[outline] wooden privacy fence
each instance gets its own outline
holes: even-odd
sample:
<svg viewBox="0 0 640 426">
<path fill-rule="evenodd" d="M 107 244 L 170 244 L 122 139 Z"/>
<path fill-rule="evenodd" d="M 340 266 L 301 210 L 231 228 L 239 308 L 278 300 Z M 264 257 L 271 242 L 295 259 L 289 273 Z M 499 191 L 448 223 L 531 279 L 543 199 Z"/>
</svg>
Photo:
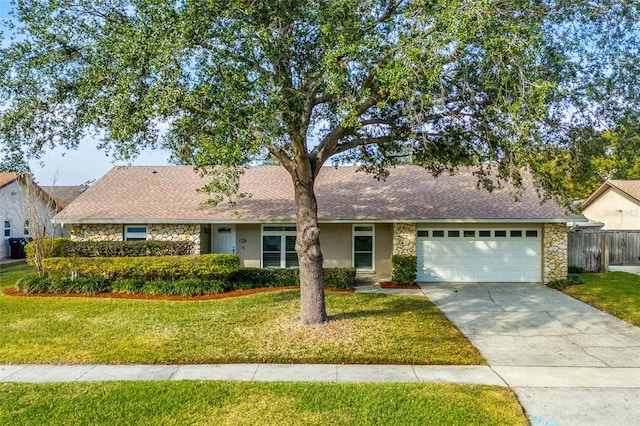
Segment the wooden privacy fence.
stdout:
<svg viewBox="0 0 640 426">
<path fill-rule="evenodd" d="M 608 265 L 640 265 L 640 231 L 581 230 L 569 231 L 568 240 L 568 265 L 582 267 L 588 272 L 600 272 L 606 270 Z"/>
</svg>

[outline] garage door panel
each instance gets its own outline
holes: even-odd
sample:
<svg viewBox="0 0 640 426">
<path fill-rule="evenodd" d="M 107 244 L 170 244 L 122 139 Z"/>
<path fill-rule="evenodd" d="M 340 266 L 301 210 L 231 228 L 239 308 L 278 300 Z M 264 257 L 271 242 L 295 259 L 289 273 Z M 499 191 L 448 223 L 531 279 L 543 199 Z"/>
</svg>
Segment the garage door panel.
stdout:
<svg viewBox="0 0 640 426">
<path fill-rule="evenodd" d="M 478 229 L 475 233 L 476 237 L 463 237 L 463 231 L 459 232 L 460 237 L 447 237 L 435 238 L 417 237 L 418 275 L 418 281 L 501 282 L 539 282 L 541 278 L 541 230 L 527 234 L 526 230 L 522 228 L 521 232 L 507 232 L 505 236 L 494 237 L 494 230 L 490 230 L 492 238 L 480 238 Z M 535 237 L 524 237 L 535 233 Z M 497 235 L 505 235 L 502 231 Z"/>
</svg>

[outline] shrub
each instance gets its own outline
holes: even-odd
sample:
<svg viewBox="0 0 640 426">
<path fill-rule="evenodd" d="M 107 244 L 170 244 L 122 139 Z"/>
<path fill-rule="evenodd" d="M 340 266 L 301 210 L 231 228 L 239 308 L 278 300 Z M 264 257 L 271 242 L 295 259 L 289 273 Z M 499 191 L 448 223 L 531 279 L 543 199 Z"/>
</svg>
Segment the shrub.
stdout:
<svg viewBox="0 0 640 426">
<path fill-rule="evenodd" d="M 119 293 L 131 294 L 135 294 L 142 293 L 142 289 L 146 281 L 138 278 L 121 278 L 113 281 L 111 285 L 112 292 Z"/>
<path fill-rule="evenodd" d="M 217 294 L 225 292 L 225 283 L 220 280 L 190 279 L 171 281 L 162 280 L 145 282 L 141 289 L 140 293 L 158 295 L 171 295 L 194 296 L 198 296 L 210 294 Z"/>
<path fill-rule="evenodd" d="M 65 258 L 51 258 L 43 260 L 43 269 L 46 275 L 58 279 L 63 279 L 69 277 L 74 273 L 80 277 L 100 277 L 112 280 L 127 278 L 136 278 L 145 281 L 167 280 L 171 281 L 196 278 L 201 279 L 226 279 L 230 273 L 239 268 L 240 262 L 237 256 L 226 254 L 210 254 L 206 255 L 176 256 L 132 257 L 127 258 L 111 257 Z"/>
<path fill-rule="evenodd" d="M 585 282 L 584 281 L 583 277 L 579 274 L 568 274 L 567 277 L 567 281 L 572 285 L 582 284 Z"/>
<path fill-rule="evenodd" d="M 325 285 L 329 287 L 345 289 L 353 289 L 355 286 L 356 272 L 356 268 L 325 268 L 324 271 L 324 277 Z"/>
<path fill-rule="evenodd" d="M 55 279 L 48 277 L 31 277 L 20 280 L 17 284 L 16 288 L 26 294 L 43 293 L 70 294 L 76 293 L 93 294 L 108 292 L 111 290 L 108 280 L 100 277 L 88 277 L 78 278 L 74 280 L 68 279 Z"/>
<path fill-rule="evenodd" d="M 269 268 L 270 269 L 252 268 L 240 268 L 230 274 L 228 281 L 228 290 L 237 290 L 257 288 L 295 286 L 299 285 L 299 271 L 295 269 Z M 356 273 L 355 268 L 326 268 L 323 270 L 324 274 L 325 285 L 329 287 L 349 289 L 354 288 L 355 284 L 355 277 Z"/>
<path fill-rule="evenodd" d="M 271 268 L 267 269 L 255 268 L 240 268 L 231 273 L 228 279 L 228 290 L 240 290 L 256 288 L 271 287 L 277 287 L 294 286 L 298 285 L 298 271 L 294 269 Z"/>
<path fill-rule="evenodd" d="M 49 288 L 51 279 L 47 277 L 32 276 L 24 277 L 19 279 L 15 287 L 20 291 L 26 294 L 47 293 Z"/>
<path fill-rule="evenodd" d="M 62 257 L 67 246 L 72 243 L 70 239 L 64 238 L 43 238 L 35 240 L 28 243 L 25 247 L 26 262 L 30 265 L 35 266 L 35 253 L 37 248 L 39 251 L 41 258 Z"/>
<path fill-rule="evenodd" d="M 569 265 L 568 268 L 568 273 L 571 274 L 580 274 L 584 272 L 584 268 L 574 265 Z"/>
<path fill-rule="evenodd" d="M 59 256 L 70 257 L 135 257 L 158 256 L 173 256 L 190 255 L 193 251 L 193 243 L 189 241 L 164 241 L 147 240 L 143 241 L 75 241 L 65 247 L 64 252 Z"/>
<path fill-rule="evenodd" d="M 566 278 L 554 280 L 547 284 L 550 288 L 557 289 L 562 289 L 569 286 L 574 285 L 583 284 L 584 280 L 582 276 L 578 274 L 568 274 Z"/>
<path fill-rule="evenodd" d="M 410 285 L 414 283 L 417 277 L 417 256 L 407 255 L 392 255 L 392 281 L 397 284 L 402 285 Z"/>
<path fill-rule="evenodd" d="M 568 286 L 570 282 L 565 278 L 561 278 L 563 279 L 558 279 L 550 281 L 547 285 L 549 287 L 553 289 L 562 289 Z"/>
</svg>

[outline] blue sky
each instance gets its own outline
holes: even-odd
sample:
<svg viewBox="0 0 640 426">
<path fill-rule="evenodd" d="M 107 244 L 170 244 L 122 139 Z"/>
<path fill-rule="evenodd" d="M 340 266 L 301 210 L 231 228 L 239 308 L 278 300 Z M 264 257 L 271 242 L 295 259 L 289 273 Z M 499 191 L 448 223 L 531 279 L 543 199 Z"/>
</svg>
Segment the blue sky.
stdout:
<svg viewBox="0 0 640 426">
<path fill-rule="evenodd" d="M 112 158 L 96 148 L 97 141 L 86 140 L 81 143 L 77 150 L 68 151 L 60 148 L 45 152 L 41 159 L 29 161 L 31 168 L 38 182 L 43 185 L 76 185 L 99 178 L 115 165 L 121 165 L 125 163 L 114 163 Z M 161 150 L 145 150 L 132 164 L 137 165 L 156 165 L 167 164 L 168 152 Z M 12 6 L 10 0 L 0 0 L 0 20 L 9 18 L 9 12 Z M 2 46 L 7 42 L 8 36 L 3 34 Z"/>
</svg>

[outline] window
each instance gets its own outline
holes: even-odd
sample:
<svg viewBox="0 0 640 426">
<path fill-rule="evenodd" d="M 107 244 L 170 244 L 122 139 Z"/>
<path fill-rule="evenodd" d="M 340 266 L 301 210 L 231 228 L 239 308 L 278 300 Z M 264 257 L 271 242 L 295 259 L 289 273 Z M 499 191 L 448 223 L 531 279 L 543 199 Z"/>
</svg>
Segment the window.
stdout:
<svg viewBox="0 0 640 426">
<path fill-rule="evenodd" d="M 353 264 L 356 270 L 367 271 L 374 271 L 374 225 L 359 225 L 353 227 Z"/>
<path fill-rule="evenodd" d="M 429 237 L 429 231 L 427 230 L 419 230 L 421 231 L 417 231 L 417 237 Z"/>
<path fill-rule="evenodd" d="M 527 230 L 525 235 L 527 236 L 525 237 L 532 237 L 536 238 L 538 235 L 538 231 L 536 230 Z"/>
<path fill-rule="evenodd" d="M 449 230 L 448 233 L 448 237 L 459 237 L 460 235 L 460 231 L 456 230 Z"/>
<path fill-rule="evenodd" d="M 263 226 L 262 245 L 262 268 L 296 268 L 299 266 L 297 254 L 295 247 L 296 237 L 296 226 Z"/>
<path fill-rule="evenodd" d="M 444 231 L 442 230 L 434 230 L 432 233 L 433 237 L 439 238 L 444 237 Z"/>
<path fill-rule="evenodd" d="M 125 226 L 125 241 L 143 241 L 147 239 L 147 226 Z"/>
<path fill-rule="evenodd" d="M 522 237 L 522 231 L 520 230 L 511 230 L 510 232 L 510 236 L 513 237 Z"/>
<path fill-rule="evenodd" d="M 27 218 L 24 222 L 23 233 L 24 236 L 29 236 L 30 234 L 30 222 Z"/>
<path fill-rule="evenodd" d="M 498 230 L 494 231 L 494 236 L 497 237 L 506 237 L 507 235 L 507 231 L 505 230 Z"/>
<path fill-rule="evenodd" d="M 4 236 L 7 237 L 11 237 L 12 233 L 12 229 L 11 222 L 10 220 L 5 220 L 4 223 Z"/>
<path fill-rule="evenodd" d="M 464 230 L 463 232 L 463 236 L 466 238 L 473 238 L 476 236 L 475 231 L 476 230 Z"/>
<path fill-rule="evenodd" d="M 480 230 L 479 233 L 479 237 L 483 237 L 486 238 L 491 236 L 491 231 L 489 230 Z"/>
</svg>

